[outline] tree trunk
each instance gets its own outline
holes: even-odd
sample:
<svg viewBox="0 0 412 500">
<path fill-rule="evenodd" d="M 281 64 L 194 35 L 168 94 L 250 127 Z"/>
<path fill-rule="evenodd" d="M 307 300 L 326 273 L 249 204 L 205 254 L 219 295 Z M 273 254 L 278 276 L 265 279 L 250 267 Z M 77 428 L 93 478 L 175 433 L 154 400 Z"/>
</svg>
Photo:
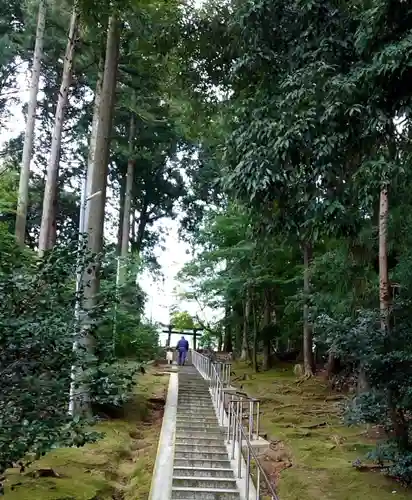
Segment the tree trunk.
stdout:
<svg viewBox="0 0 412 500">
<path fill-rule="evenodd" d="M 126 187 L 124 207 L 123 213 L 122 230 L 121 262 L 119 280 L 120 285 L 124 283 L 126 276 L 126 260 L 128 255 L 130 238 L 130 222 L 133 188 L 135 161 L 133 158 L 133 153 L 134 145 L 133 147 L 135 132 L 135 123 L 133 113 L 130 120 L 129 139 L 129 156 L 126 179 Z"/>
<path fill-rule="evenodd" d="M 381 189 L 380 196 L 379 225 L 379 272 L 380 294 L 380 304 L 381 326 L 383 330 L 389 330 L 390 294 L 387 257 L 388 251 L 388 219 L 389 213 L 388 192 L 386 187 Z"/>
<path fill-rule="evenodd" d="M 87 222 L 89 218 L 89 204 L 87 200 L 91 197 L 93 193 L 91 189 L 91 179 L 93 175 L 94 163 L 96 147 L 96 139 L 98 130 L 100 105 L 103 82 L 104 66 L 105 59 L 103 54 L 99 61 L 98 75 L 94 97 L 94 104 L 92 124 L 89 142 L 88 160 L 86 173 L 85 202 L 83 208 L 83 221 L 84 219 L 83 231 L 87 232 Z"/>
<path fill-rule="evenodd" d="M 339 365 L 338 360 L 335 355 L 331 350 L 328 355 L 328 360 L 326 366 L 326 370 L 327 378 L 329 379 L 334 375 L 337 373 Z"/>
<path fill-rule="evenodd" d="M 126 192 L 126 176 L 122 176 L 120 180 L 120 185 L 119 208 L 118 232 L 117 237 L 117 254 L 120 258 L 121 252 L 122 242 L 123 226 L 124 212 L 124 208 Z"/>
<path fill-rule="evenodd" d="M 43 55 L 43 48 L 46 14 L 46 0 L 40 0 L 39 6 L 34 53 L 33 59 L 29 101 L 28 106 L 28 111 L 23 150 L 22 166 L 20 174 L 19 188 L 17 208 L 15 232 L 17 243 L 22 246 L 25 244 L 25 235 L 29 193 L 30 167 L 33 151 L 34 130 L 36 117 L 37 101 L 41 68 L 41 62 Z"/>
<path fill-rule="evenodd" d="M 304 243 L 304 291 L 305 299 L 303 315 L 304 316 L 303 333 L 303 342 L 304 368 L 305 376 L 309 377 L 313 376 L 314 366 L 313 353 L 313 349 L 312 326 L 309 319 L 309 305 L 310 283 L 310 265 L 312 258 L 312 248 L 310 243 Z"/>
<path fill-rule="evenodd" d="M 258 351 L 258 324 L 255 299 L 253 302 L 253 345 L 252 360 L 253 368 L 256 374 L 259 370 L 258 369 L 258 363 L 257 359 Z"/>
<path fill-rule="evenodd" d="M 133 250 L 133 246 L 136 239 L 136 212 L 132 206 L 131 228 L 131 234 L 132 248 L 132 252 Z"/>
<path fill-rule="evenodd" d="M 148 219 L 147 209 L 148 207 L 148 203 L 144 200 L 138 224 L 138 227 L 135 242 L 135 249 L 137 253 L 140 253 L 142 249 L 143 245 L 144 236 Z"/>
<path fill-rule="evenodd" d="M 225 319 L 223 347 L 224 352 L 231 352 L 233 351 L 232 342 L 232 330 L 230 322 L 231 310 L 230 306 L 226 305 L 225 310 Z"/>
<path fill-rule="evenodd" d="M 220 353 L 222 351 L 223 339 L 222 333 L 220 330 L 217 335 L 218 345 L 217 344 L 217 349 Z"/>
<path fill-rule="evenodd" d="M 240 360 L 243 361 L 250 360 L 250 353 L 248 341 L 248 330 L 250 314 L 250 297 L 248 291 L 244 303 L 243 331 L 242 344 Z"/>
<path fill-rule="evenodd" d="M 77 3 L 74 4 L 70 24 L 69 33 L 64 62 L 62 79 L 59 94 L 55 117 L 50 156 L 47 169 L 47 175 L 44 193 L 43 206 L 39 240 L 39 253 L 41 254 L 45 251 L 51 249 L 56 239 L 57 191 L 59 165 L 62 133 L 65 110 L 67 104 L 69 88 L 71 83 L 72 70 L 77 31 L 78 23 L 78 12 Z"/>
<path fill-rule="evenodd" d="M 115 95 L 120 35 L 118 18 L 113 14 L 110 18 L 109 22 L 104 73 L 100 104 L 94 156 L 94 163 L 90 178 L 90 190 L 92 194 L 87 203 L 88 207 L 88 219 L 86 223 L 88 238 L 88 247 L 92 254 L 97 256 L 94 262 L 89 265 L 84 275 L 83 291 L 84 297 L 84 309 L 81 338 L 79 344 L 92 356 L 94 351 L 94 339 L 91 331 L 93 326 L 92 319 L 92 313 L 97 304 L 97 297 L 100 286 L 100 264 L 98 257 L 102 250 L 107 179 L 108 160 L 113 111 Z M 82 380 L 74 396 L 74 415 L 91 415 L 90 393 L 89 389 Z"/>
<path fill-rule="evenodd" d="M 270 370 L 271 366 L 271 340 L 268 334 L 266 333 L 263 340 L 263 365 L 262 367 L 264 371 Z M 269 297 L 269 293 L 265 290 L 264 299 L 264 303 L 263 326 L 263 330 L 271 324 L 271 305 Z"/>
</svg>

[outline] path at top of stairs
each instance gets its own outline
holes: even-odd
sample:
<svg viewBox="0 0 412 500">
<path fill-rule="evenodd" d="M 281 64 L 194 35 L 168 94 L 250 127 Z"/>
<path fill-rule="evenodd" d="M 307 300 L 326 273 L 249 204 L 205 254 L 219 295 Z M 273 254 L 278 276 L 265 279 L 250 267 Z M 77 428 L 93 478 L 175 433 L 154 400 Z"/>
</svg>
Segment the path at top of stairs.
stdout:
<svg viewBox="0 0 412 500">
<path fill-rule="evenodd" d="M 191 500 L 240 500 L 240 496 L 237 486 L 224 441 L 225 437 L 223 428 L 219 426 L 209 389 L 209 382 L 204 380 L 193 366 L 179 367 L 178 392 L 178 405 L 176 421 L 175 448 L 173 468 L 172 499 Z"/>
</svg>

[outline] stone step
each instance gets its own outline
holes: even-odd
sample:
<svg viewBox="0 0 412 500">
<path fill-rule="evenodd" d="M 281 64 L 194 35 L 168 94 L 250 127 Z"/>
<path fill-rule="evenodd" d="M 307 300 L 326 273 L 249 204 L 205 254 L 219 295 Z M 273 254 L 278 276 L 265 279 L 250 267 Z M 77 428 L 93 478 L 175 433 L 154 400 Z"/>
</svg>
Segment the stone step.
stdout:
<svg viewBox="0 0 412 500">
<path fill-rule="evenodd" d="M 211 414 L 216 415 L 214 408 L 211 403 L 209 406 L 205 406 L 203 407 L 194 403 L 192 404 L 178 404 L 177 409 L 178 412 L 183 410 L 188 411 L 195 412 L 203 417 Z"/>
<path fill-rule="evenodd" d="M 200 400 L 196 398 L 181 398 L 183 399 L 178 399 L 178 405 L 191 405 L 195 404 L 201 407 L 209 407 L 213 406 L 212 400 L 211 399 L 207 400 Z"/>
<path fill-rule="evenodd" d="M 191 426 L 186 429 L 176 429 L 176 439 L 181 438 L 185 439 L 186 438 L 213 439 L 217 439 L 221 440 L 225 438 L 224 432 L 217 427 L 216 429 L 210 428 L 204 428 L 194 429 Z"/>
<path fill-rule="evenodd" d="M 176 445 L 188 445 L 192 446 L 194 445 L 197 447 L 207 446 L 220 447 L 223 443 L 223 439 L 221 435 L 216 438 L 210 437 L 210 438 L 206 436 L 196 437 L 191 436 L 181 437 L 176 436 L 175 441 Z"/>
<path fill-rule="evenodd" d="M 235 488 L 230 490 L 226 489 L 216 490 L 211 492 L 204 488 L 172 487 L 172 499 L 189 500 L 236 500 L 240 499 L 240 494 Z"/>
<path fill-rule="evenodd" d="M 201 452 L 210 453 L 219 452 L 223 452 L 227 453 L 227 449 L 223 442 L 223 441 L 217 444 L 210 444 L 197 443 L 196 440 L 192 440 L 192 442 L 188 443 L 184 443 L 175 442 L 175 451 L 180 452 Z"/>
<path fill-rule="evenodd" d="M 228 460 L 227 450 L 222 450 L 216 451 L 202 451 L 204 452 L 188 450 L 184 451 L 179 450 L 175 450 L 175 459 L 196 460 L 206 461 L 223 460 Z"/>
<path fill-rule="evenodd" d="M 211 395 L 209 391 L 198 391 L 191 389 L 193 388 L 189 388 L 185 391 L 181 390 L 181 392 L 178 396 L 178 399 L 185 398 L 194 399 L 198 397 L 202 399 L 207 399 L 211 400 Z"/>
<path fill-rule="evenodd" d="M 194 434 L 198 432 L 218 433 L 225 436 L 225 428 L 218 426 L 216 422 L 212 423 L 202 422 L 197 423 L 189 422 L 177 422 L 176 428 L 178 433 L 182 432 L 189 431 Z"/>
<path fill-rule="evenodd" d="M 195 396 L 193 397 L 186 397 L 178 398 L 178 402 L 181 403 L 197 403 L 200 405 L 211 405 L 212 403 L 212 401 L 210 397 L 206 398 L 199 398 Z"/>
<path fill-rule="evenodd" d="M 210 381 L 206 380 L 201 377 L 194 377 L 190 375 L 188 376 L 183 375 L 185 374 L 180 373 L 179 376 L 179 388 L 183 385 L 201 385 L 205 387 L 210 387 Z"/>
<path fill-rule="evenodd" d="M 209 392 L 210 388 L 209 384 L 207 382 L 206 384 L 201 382 L 190 382 L 187 380 L 181 380 L 181 377 L 179 377 L 180 382 L 179 383 L 179 388 L 180 390 L 184 390 L 190 388 L 192 388 L 200 391 Z"/>
<path fill-rule="evenodd" d="M 216 425 L 217 421 L 217 416 L 215 415 L 212 417 L 199 414 L 194 418 L 190 417 L 187 416 L 182 414 L 183 415 L 177 415 L 177 423 L 194 422 L 192 423 L 200 424 L 212 422 Z"/>
<path fill-rule="evenodd" d="M 208 459 L 195 459 L 175 458 L 174 466 L 178 468 L 182 467 L 201 468 L 205 468 L 209 469 L 211 468 L 224 469 L 228 469 L 232 466 L 227 456 L 223 459 L 210 460 Z"/>
<path fill-rule="evenodd" d="M 211 391 L 210 393 L 209 387 L 204 386 L 204 387 L 196 385 L 184 384 L 180 384 L 180 389 L 178 395 L 178 397 L 183 396 L 191 396 L 197 394 L 201 395 L 202 396 L 211 396 Z"/>
<path fill-rule="evenodd" d="M 190 381 L 190 379 L 183 379 L 183 381 L 179 375 L 179 390 L 183 390 L 189 388 L 194 388 L 194 389 L 203 391 L 208 392 L 210 391 L 210 384 L 198 380 L 194 381 Z"/>
<path fill-rule="evenodd" d="M 177 407 L 179 408 L 183 406 L 188 406 L 192 408 L 201 408 L 203 411 L 203 407 L 206 410 L 214 410 L 212 401 L 208 401 L 204 403 L 195 399 L 193 399 L 190 401 L 186 400 L 177 402 Z"/>
<path fill-rule="evenodd" d="M 234 478 L 234 474 L 232 469 L 230 468 L 205 467 L 175 466 L 173 471 L 173 475 L 180 477 L 184 476 L 197 477 L 217 477 Z"/>
<path fill-rule="evenodd" d="M 201 414 L 201 418 L 208 419 L 215 419 L 215 422 L 217 422 L 217 417 L 215 413 L 211 410 L 204 411 L 200 411 L 195 409 L 182 408 L 178 408 L 177 413 L 177 417 L 179 418 L 183 417 L 187 417 L 187 419 L 192 420 L 199 417 L 200 412 Z"/>
<path fill-rule="evenodd" d="M 193 430 L 204 429 L 217 428 L 221 428 L 219 425 L 216 417 L 206 420 L 202 421 L 191 419 L 181 420 L 176 423 L 177 429 L 187 429 L 192 428 Z M 225 430 L 224 426 L 222 429 Z"/>
<path fill-rule="evenodd" d="M 211 394 L 208 389 L 204 389 L 192 387 L 181 387 L 180 390 L 180 394 L 178 394 L 178 397 L 192 397 L 196 396 L 205 397 L 211 398 Z"/>
<path fill-rule="evenodd" d="M 233 478 L 203 477 L 173 476 L 173 486 L 183 487 L 198 488 L 206 488 L 207 490 L 222 489 L 236 489 L 236 480 Z"/>
</svg>

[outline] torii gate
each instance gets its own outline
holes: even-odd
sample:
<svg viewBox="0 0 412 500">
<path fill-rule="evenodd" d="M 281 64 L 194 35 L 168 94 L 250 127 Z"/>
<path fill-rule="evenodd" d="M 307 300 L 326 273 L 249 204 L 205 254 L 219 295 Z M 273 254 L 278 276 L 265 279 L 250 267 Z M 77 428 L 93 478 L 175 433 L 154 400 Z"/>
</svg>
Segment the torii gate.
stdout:
<svg viewBox="0 0 412 500">
<path fill-rule="evenodd" d="M 166 342 L 166 347 L 170 347 L 171 337 L 172 334 L 183 335 L 188 335 L 193 336 L 193 349 L 196 350 L 196 339 L 198 334 L 202 334 L 203 330 L 202 328 L 184 329 L 180 330 L 174 329 L 174 328 L 173 324 L 165 325 L 166 324 L 161 324 L 162 329 L 162 333 L 167 333 L 168 335 L 167 344 Z"/>
</svg>

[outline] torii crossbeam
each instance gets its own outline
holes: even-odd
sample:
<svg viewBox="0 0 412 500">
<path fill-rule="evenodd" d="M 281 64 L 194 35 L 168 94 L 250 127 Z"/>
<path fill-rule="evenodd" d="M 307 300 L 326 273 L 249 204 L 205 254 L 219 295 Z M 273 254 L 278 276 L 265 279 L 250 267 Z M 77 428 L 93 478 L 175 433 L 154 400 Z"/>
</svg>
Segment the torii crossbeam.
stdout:
<svg viewBox="0 0 412 500">
<path fill-rule="evenodd" d="M 203 330 L 202 328 L 183 329 L 179 330 L 175 328 L 173 324 L 166 325 L 161 323 L 160 325 L 162 328 L 162 333 L 167 333 L 168 335 L 166 346 L 170 348 L 171 336 L 172 334 L 183 335 L 188 335 L 193 336 L 193 349 L 196 350 L 196 342 L 197 336 L 202 334 Z"/>
</svg>

